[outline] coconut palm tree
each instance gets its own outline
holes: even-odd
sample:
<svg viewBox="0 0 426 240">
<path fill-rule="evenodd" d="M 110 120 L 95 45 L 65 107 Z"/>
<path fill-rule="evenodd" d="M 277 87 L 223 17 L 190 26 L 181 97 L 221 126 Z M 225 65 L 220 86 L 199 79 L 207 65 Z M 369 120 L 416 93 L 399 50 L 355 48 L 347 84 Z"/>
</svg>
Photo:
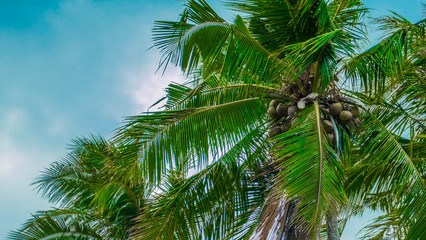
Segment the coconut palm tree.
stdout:
<svg viewBox="0 0 426 240">
<path fill-rule="evenodd" d="M 121 239 L 129 237 L 133 239 L 315 239 L 323 237 L 338 240 L 347 220 L 367 208 L 379 210 L 385 213 L 365 230 L 368 238 L 422 239 L 426 237 L 425 164 L 425 60 L 424 41 L 425 19 L 414 24 L 396 14 L 377 20 L 386 34 L 381 41 L 366 51 L 360 50 L 366 35 L 363 17 L 367 11 L 359 0 L 335 1 L 309 0 L 302 1 L 280 0 L 228 0 L 227 5 L 238 13 L 232 22 L 225 21 L 203 0 L 188 0 L 177 22 L 157 21 L 154 27 L 154 44 L 164 54 L 160 64 L 164 68 L 171 64 L 178 66 L 189 77 L 186 83 L 171 83 L 166 90 L 166 95 L 155 104 L 161 106 L 161 110 L 129 117 L 110 142 L 106 142 L 97 152 L 113 151 L 100 157 L 98 172 L 102 177 L 89 185 L 70 184 L 66 176 L 57 183 L 55 176 L 63 171 L 75 174 L 74 164 L 52 165 L 38 183 L 52 201 L 64 200 L 65 206 L 58 211 L 83 210 L 85 218 L 78 216 L 65 218 L 53 212 L 37 215 L 26 225 L 21 233 L 14 232 L 13 239 L 39 239 L 33 233 L 53 232 L 63 226 L 63 232 L 79 232 L 82 228 L 97 235 L 79 235 L 80 239 Z M 120 211 L 125 206 L 131 206 L 131 211 Z M 74 177 L 86 181 L 85 174 Z M 26 234 L 34 238 L 22 238 L 20 234 Z M 88 177 L 94 173 L 84 170 Z"/>
<path fill-rule="evenodd" d="M 171 84 L 164 99 L 164 110 L 130 118 L 125 126 L 120 129 L 117 137 L 140 151 L 142 168 L 151 181 L 160 182 L 169 169 L 180 169 L 179 164 L 188 160 L 191 166 L 209 170 L 221 163 L 231 150 L 236 165 L 253 165 L 252 153 L 258 154 L 254 168 L 233 182 L 206 182 L 204 169 L 187 178 L 168 180 L 161 198 L 148 206 L 153 207 L 149 216 L 140 217 L 140 230 L 135 231 L 134 238 L 204 238 L 298 239 L 319 238 L 325 228 L 329 239 L 339 239 L 339 219 L 345 212 L 359 211 L 367 206 L 386 212 L 385 221 L 380 220 L 383 231 L 373 235 L 378 237 L 398 233 L 398 237 L 423 238 L 425 223 L 421 209 L 425 208 L 424 158 L 422 154 L 425 148 L 424 133 L 424 86 L 424 20 L 414 24 L 396 14 L 379 20 L 382 29 L 387 31 L 384 39 L 368 50 L 360 53 L 360 46 L 365 37 L 363 18 L 366 10 L 360 1 L 237 1 L 227 1 L 227 5 L 239 13 L 232 22 L 225 21 L 204 1 L 188 1 L 177 22 L 157 21 L 154 30 L 154 44 L 164 54 L 160 65 L 167 67 L 170 63 L 178 66 L 191 80 L 184 84 Z M 238 191 L 227 185 L 239 186 L 245 178 L 252 179 L 248 182 L 267 189 L 260 198 L 248 195 L 249 202 L 235 195 Z M 239 150 L 234 156 L 233 149 L 249 144 L 249 152 Z M 188 167 L 178 176 L 188 176 Z M 404 137 L 410 128 L 410 138 Z"/>
<path fill-rule="evenodd" d="M 101 137 L 77 138 L 70 147 L 70 151 L 62 160 L 52 163 L 34 183 L 47 199 L 58 207 L 50 210 L 37 212 L 31 219 L 27 221 L 19 231 L 9 233 L 9 239 L 25 240 L 46 239 L 127 239 L 129 235 L 129 230 L 134 224 L 133 218 L 141 214 L 144 205 L 145 195 L 149 192 L 142 183 L 142 178 L 133 180 L 129 179 L 113 180 L 121 177 L 113 173 L 109 173 L 103 170 L 108 161 L 119 161 L 119 148 Z"/>
</svg>

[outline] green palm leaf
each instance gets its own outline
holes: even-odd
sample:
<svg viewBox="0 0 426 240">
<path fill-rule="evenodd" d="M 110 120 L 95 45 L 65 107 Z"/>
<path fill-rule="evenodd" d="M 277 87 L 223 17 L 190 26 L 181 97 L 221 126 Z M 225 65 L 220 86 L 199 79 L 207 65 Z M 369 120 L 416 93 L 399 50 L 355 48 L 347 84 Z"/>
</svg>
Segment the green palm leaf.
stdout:
<svg viewBox="0 0 426 240">
<path fill-rule="evenodd" d="M 408 153 L 402 144 L 398 140 L 398 136 L 393 134 L 389 129 L 390 124 L 386 125 L 376 115 L 370 114 L 364 121 L 360 134 L 360 155 L 361 161 L 351 170 L 350 181 L 352 188 L 361 188 L 360 192 L 365 194 L 370 193 L 378 195 L 385 193 L 391 194 L 392 197 L 391 202 L 383 202 L 387 205 L 392 207 L 386 209 L 399 218 L 398 226 L 405 229 L 406 233 L 414 239 L 421 239 L 424 235 L 424 231 L 419 231 L 424 225 L 424 219 L 421 214 L 424 212 L 420 209 L 426 208 L 425 201 L 426 184 L 423 177 L 425 166 L 425 161 L 424 156 L 415 161 Z M 423 150 L 426 146 L 425 141 L 419 142 Z"/>
<path fill-rule="evenodd" d="M 152 180 L 160 180 L 162 173 L 176 166 L 189 154 L 194 154 L 192 159 L 202 165 L 208 162 L 209 154 L 213 155 L 220 154 L 234 145 L 250 131 L 265 123 L 266 100 L 261 97 L 266 95 L 263 91 L 272 89 L 264 87 L 244 84 L 240 85 L 236 84 L 231 86 L 216 86 L 212 88 L 195 88 L 200 92 L 179 93 L 173 92 L 187 99 L 174 106 L 177 110 L 161 111 L 145 115 L 141 115 L 128 118 L 127 124 L 119 130 L 118 137 L 127 143 L 127 147 L 130 152 L 139 152 L 143 171 Z M 126 166 L 131 166 L 135 164 L 135 158 L 123 158 L 121 165 Z M 182 89 L 189 92 L 188 88 Z"/>
<path fill-rule="evenodd" d="M 40 212 L 34 215 L 32 219 L 28 220 L 22 229 L 10 233 L 8 239 L 25 240 L 55 239 L 62 240 L 68 239 L 85 240 L 114 239 L 115 238 L 104 238 L 105 234 L 102 225 L 98 225 L 89 219 L 94 217 L 82 211 L 60 210 L 51 210 L 53 211 Z"/>
<path fill-rule="evenodd" d="M 259 182 L 262 177 L 255 176 L 257 167 L 264 164 L 266 160 L 267 141 L 262 138 L 264 130 L 260 128 L 253 131 L 216 161 L 201 171 L 188 178 L 183 178 L 178 175 L 173 174 L 168 175 L 164 190 L 149 206 L 148 213 L 139 217 L 140 223 L 136 226 L 133 238 L 138 239 L 223 239 L 242 234 L 245 229 L 237 230 L 241 228 L 255 208 L 263 202 L 263 193 L 266 189 L 266 183 Z"/>
<path fill-rule="evenodd" d="M 414 47 L 417 43 L 422 42 L 425 34 L 426 20 L 422 20 L 417 23 L 413 24 L 403 17 L 394 14 L 394 16 L 387 17 L 377 21 L 382 24 L 382 29 L 389 31 L 389 36 L 364 52 L 354 57 L 345 64 L 343 68 L 347 74 L 349 78 L 355 82 L 359 82 L 361 86 L 369 93 L 381 94 L 387 85 L 396 83 L 387 77 L 393 77 L 400 73 L 404 62 L 412 52 L 418 50 Z"/>
<path fill-rule="evenodd" d="M 192 15 L 198 15 L 199 12 L 209 12 L 214 11 L 203 1 L 199 1 L 198 5 L 196 1 L 190 1 L 186 9 L 180 22 L 156 22 L 154 29 L 154 46 L 158 47 L 163 53 L 162 65 L 166 65 L 171 62 L 179 66 L 188 73 L 190 73 L 199 68 L 202 62 L 202 67 L 208 73 L 217 72 L 228 79 L 238 79 L 243 75 L 247 75 L 256 76 L 257 81 L 268 82 L 277 81 L 280 77 L 284 63 L 273 54 L 268 51 L 251 36 L 242 18 L 237 16 L 234 24 L 230 24 L 219 18 L 199 18 L 193 19 Z M 187 20 L 196 23 L 195 25 L 191 24 L 187 24 Z M 203 7 L 193 8 L 193 4 Z M 184 14 L 188 11 L 194 14 Z"/>
<path fill-rule="evenodd" d="M 321 114 L 317 103 L 314 101 L 314 106 L 308 108 L 301 113 L 298 121 L 293 124 L 295 127 L 286 133 L 279 135 L 274 139 L 276 142 L 273 148 L 274 157 L 276 162 L 280 163 L 282 170 L 277 177 L 277 185 L 281 191 L 276 194 L 286 196 L 293 200 L 299 201 L 299 218 L 305 222 L 312 238 L 320 232 L 321 225 L 324 218 L 328 212 L 337 212 L 339 206 L 344 205 L 346 198 L 341 179 L 343 172 L 342 165 L 336 153 L 330 145 L 322 129 L 321 120 Z"/>
</svg>

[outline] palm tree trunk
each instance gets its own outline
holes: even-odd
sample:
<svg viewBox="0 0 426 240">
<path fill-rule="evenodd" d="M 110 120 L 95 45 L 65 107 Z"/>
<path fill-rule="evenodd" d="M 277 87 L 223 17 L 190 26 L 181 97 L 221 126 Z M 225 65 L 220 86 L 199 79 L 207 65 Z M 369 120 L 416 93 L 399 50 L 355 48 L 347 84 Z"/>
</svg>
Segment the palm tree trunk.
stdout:
<svg viewBox="0 0 426 240">
<path fill-rule="evenodd" d="M 327 234 L 328 240 L 340 240 L 340 235 L 338 229 L 337 213 L 331 212 L 327 215 Z"/>
<path fill-rule="evenodd" d="M 287 216 L 286 214 L 284 221 L 285 225 L 284 231 L 281 234 L 281 238 L 277 238 L 280 240 L 282 239 L 289 240 L 301 240 L 306 239 L 308 235 L 305 231 L 298 227 L 297 226 L 298 224 L 294 221 L 297 214 L 296 212 L 297 210 L 297 202 L 298 201 L 294 200 L 286 203 Z"/>
</svg>

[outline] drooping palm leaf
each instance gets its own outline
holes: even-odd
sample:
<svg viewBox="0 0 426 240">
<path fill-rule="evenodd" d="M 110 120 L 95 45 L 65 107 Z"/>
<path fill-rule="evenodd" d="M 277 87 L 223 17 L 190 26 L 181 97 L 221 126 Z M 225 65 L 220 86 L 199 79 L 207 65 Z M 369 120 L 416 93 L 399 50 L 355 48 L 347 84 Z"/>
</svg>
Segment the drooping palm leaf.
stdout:
<svg viewBox="0 0 426 240">
<path fill-rule="evenodd" d="M 11 232 L 8 238 L 15 240 L 28 240 L 51 239 L 64 240 L 68 239 L 85 240 L 91 240 L 114 239 L 106 237 L 108 232 L 104 230 L 105 226 L 103 226 L 101 222 L 95 222 L 91 220 L 95 217 L 84 211 L 72 210 L 50 210 L 52 211 L 39 212 L 31 219 L 27 221 L 23 228 L 18 231 Z M 96 218 L 97 221 L 102 219 Z"/>
<path fill-rule="evenodd" d="M 298 121 L 293 124 L 295 127 L 289 131 L 274 138 L 276 142 L 273 148 L 275 161 L 279 162 L 282 170 L 277 177 L 277 185 L 283 193 L 276 193 L 287 197 L 287 198 L 299 201 L 299 214 L 298 218 L 305 222 L 312 238 L 319 234 L 320 228 L 323 220 L 328 212 L 337 212 L 339 207 L 344 205 L 346 198 L 341 179 L 343 170 L 337 154 L 330 145 L 330 143 L 327 139 L 321 124 L 321 114 L 317 103 L 314 101 L 314 105 L 301 112 Z"/>
<path fill-rule="evenodd" d="M 169 175 L 163 191 L 148 207 L 149 213 L 143 215 L 139 218 L 140 224 L 135 228 L 134 239 L 224 239 L 233 236 L 243 234 L 238 230 L 245 223 L 253 210 L 262 202 L 263 193 L 266 189 L 266 181 L 262 184 L 250 169 L 256 169 L 256 165 L 262 164 L 266 160 L 265 141 L 261 141 L 263 131 L 259 129 L 252 132 L 220 158 L 205 169 L 186 179 L 173 175 Z"/>
<path fill-rule="evenodd" d="M 133 152 L 139 152 L 143 171 L 152 180 L 160 180 L 162 173 L 176 165 L 189 154 L 194 154 L 192 159 L 198 162 L 200 166 L 207 164 L 210 154 L 214 155 L 223 153 L 237 142 L 253 129 L 265 123 L 266 106 L 266 92 L 272 89 L 254 85 L 240 84 L 225 86 L 215 85 L 210 87 L 207 85 L 203 88 L 197 88 L 193 91 L 186 88 L 181 88 L 184 92 L 180 92 L 175 88 L 173 93 L 179 96 L 170 98 L 175 99 L 183 96 L 183 101 L 178 102 L 172 107 L 177 110 L 169 110 L 131 117 L 125 126 L 120 129 L 118 137 L 124 141 L 128 141 L 127 147 Z M 135 161 L 132 157 L 129 161 L 123 160 L 124 165 L 132 165 Z"/>
<path fill-rule="evenodd" d="M 154 46 L 158 47 L 163 53 L 163 57 L 162 64 L 166 65 L 170 62 L 181 67 L 185 71 L 189 73 L 198 68 L 202 62 L 202 68 L 209 72 L 218 72 L 223 76 L 229 79 L 238 79 L 241 75 L 248 74 L 253 75 L 265 82 L 269 81 L 273 81 L 277 82 L 284 66 L 283 62 L 276 57 L 255 40 L 250 34 L 241 17 L 237 16 L 233 24 L 227 23 L 223 19 L 211 16 L 216 16 L 212 8 L 204 1 L 188 1 L 187 7 L 182 15 L 180 22 L 156 22 L 154 29 Z"/>
<path fill-rule="evenodd" d="M 417 50 L 412 48 L 419 42 L 422 42 L 425 34 L 426 20 L 422 20 L 414 24 L 402 17 L 394 14 L 394 16 L 387 17 L 379 20 L 383 29 L 389 31 L 389 35 L 384 39 L 369 49 L 349 60 L 344 66 L 345 71 L 354 82 L 359 82 L 362 87 L 369 93 L 381 94 L 386 88 L 386 85 L 392 85 L 396 82 L 389 81 L 399 73 L 406 58 L 408 58 L 412 50 Z"/>
<path fill-rule="evenodd" d="M 68 153 L 62 160 L 52 163 L 34 183 L 42 193 L 49 201 L 59 204 L 62 208 L 41 212 L 34 216 L 18 231 L 11 233 L 10 238 L 17 239 L 111 239 L 128 237 L 130 227 L 134 224 L 133 219 L 141 213 L 147 192 L 140 174 L 136 182 L 129 179 L 119 181 L 116 174 L 111 174 L 105 171 L 105 167 L 108 163 L 120 160 L 118 148 L 104 138 L 92 136 L 88 138 L 79 138 L 75 140 Z"/>
<path fill-rule="evenodd" d="M 366 194 L 371 193 L 376 194 L 387 193 L 391 193 L 392 198 L 391 203 L 387 202 L 385 206 L 394 206 L 395 210 L 389 209 L 402 221 L 398 224 L 409 232 L 410 236 L 421 239 L 424 232 L 416 230 L 420 226 L 424 226 L 421 209 L 426 208 L 425 199 L 426 185 L 423 176 L 426 160 L 422 158 L 415 160 L 412 158 L 398 140 L 398 136 L 393 134 L 388 130 L 392 123 L 384 124 L 376 115 L 370 114 L 364 121 L 363 125 L 359 135 L 360 149 L 363 149 L 360 153 L 361 160 L 352 170 L 350 181 L 351 187 L 360 188 L 359 192 Z M 421 144 L 426 147 L 424 140 Z M 414 225 L 416 227 L 411 230 Z"/>
</svg>

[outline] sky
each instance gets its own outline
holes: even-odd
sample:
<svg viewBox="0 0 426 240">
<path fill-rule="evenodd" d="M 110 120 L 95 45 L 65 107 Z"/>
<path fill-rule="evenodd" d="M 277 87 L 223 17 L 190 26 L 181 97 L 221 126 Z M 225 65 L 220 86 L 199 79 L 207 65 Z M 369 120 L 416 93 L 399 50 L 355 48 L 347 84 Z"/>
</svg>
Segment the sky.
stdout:
<svg viewBox="0 0 426 240">
<path fill-rule="evenodd" d="M 50 206 L 34 189 L 30 184 L 43 169 L 66 153 L 67 146 L 74 137 L 86 136 L 91 133 L 109 137 L 125 117 L 143 112 L 163 94 L 163 90 L 169 82 L 182 80 L 178 70 L 171 68 L 163 75 L 156 72 L 161 54 L 155 49 L 147 50 L 152 46 L 151 31 L 154 20 L 177 20 L 179 12 L 183 9 L 181 2 L 173 0 L 54 0 L 33 1 L 29 0 L 0 0 L 0 239 L 4 239 L 8 231 L 16 229 L 37 210 L 47 210 Z M 370 0 L 365 2 L 375 16 L 386 14 L 387 9 L 393 10 L 413 21 L 418 21 L 421 17 L 422 8 L 419 0 Z M 365 217 L 351 222 L 341 239 L 351 240 L 365 221 Z M 223 8 L 218 1 L 209 1 L 217 11 L 228 17 L 233 15 Z"/>
</svg>

